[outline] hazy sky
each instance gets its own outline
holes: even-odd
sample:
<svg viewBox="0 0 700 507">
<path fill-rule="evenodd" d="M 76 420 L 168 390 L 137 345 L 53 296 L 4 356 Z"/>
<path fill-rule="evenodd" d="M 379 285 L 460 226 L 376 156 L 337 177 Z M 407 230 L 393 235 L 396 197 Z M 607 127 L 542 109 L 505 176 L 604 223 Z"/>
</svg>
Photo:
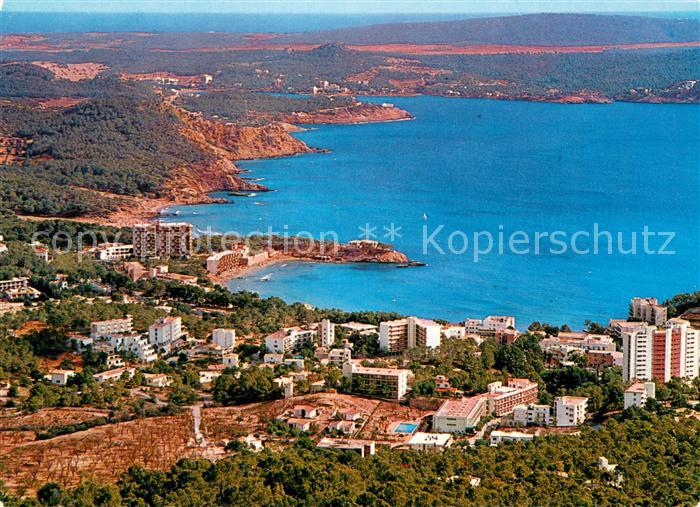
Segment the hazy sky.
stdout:
<svg viewBox="0 0 700 507">
<path fill-rule="evenodd" d="M 214 0 L 0 0 L 0 9 L 7 11 L 113 12 L 223 12 L 292 13 L 428 13 L 571 12 L 607 12 L 680 11 L 699 10 L 700 0 L 438 0 L 434 1 L 422 0 Z"/>
</svg>

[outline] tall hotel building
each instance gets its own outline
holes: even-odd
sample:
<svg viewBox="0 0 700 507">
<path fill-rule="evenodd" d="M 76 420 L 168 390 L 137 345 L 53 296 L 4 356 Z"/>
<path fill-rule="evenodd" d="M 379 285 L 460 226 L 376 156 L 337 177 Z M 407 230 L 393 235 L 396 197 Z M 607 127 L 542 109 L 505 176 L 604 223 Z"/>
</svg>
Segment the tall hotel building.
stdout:
<svg viewBox="0 0 700 507">
<path fill-rule="evenodd" d="M 192 236 L 193 226 L 188 223 L 144 223 L 134 225 L 132 229 L 133 251 L 134 256 L 139 258 L 156 257 L 189 257 L 193 251 Z"/>
<path fill-rule="evenodd" d="M 396 353 L 415 347 L 438 347 L 441 342 L 441 329 L 440 325 L 430 320 L 426 320 L 413 317 L 385 322 L 380 322 L 380 347 L 384 350 L 389 352 Z"/>
<path fill-rule="evenodd" d="M 660 329 L 642 322 L 636 327 L 622 331 L 623 353 L 623 377 L 625 381 L 644 380 L 650 380 L 655 379 L 660 382 L 667 382 L 673 377 L 692 379 L 698 377 L 700 364 L 700 330 L 691 327 L 688 321 L 676 318 L 669 321 Z"/>
</svg>

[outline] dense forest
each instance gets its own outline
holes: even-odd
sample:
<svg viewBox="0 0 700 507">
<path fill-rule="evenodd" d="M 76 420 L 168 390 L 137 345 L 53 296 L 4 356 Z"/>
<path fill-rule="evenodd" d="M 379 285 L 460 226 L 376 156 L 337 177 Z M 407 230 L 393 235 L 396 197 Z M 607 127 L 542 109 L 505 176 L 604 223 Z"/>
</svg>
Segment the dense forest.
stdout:
<svg viewBox="0 0 700 507">
<path fill-rule="evenodd" d="M 375 456 L 364 459 L 354 453 L 315 449 L 310 440 L 302 438 L 293 446 L 278 452 L 264 451 L 258 454 L 243 450 L 218 462 L 182 460 L 167 473 L 134 467 L 124 474 L 116 485 L 87 481 L 75 488 L 63 490 L 57 484 L 47 484 L 38 491 L 40 505 L 86 506 L 101 505 L 291 505 L 392 505 L 396 506 L 413 505 L 694 505 L 700 495 L 700 464 L 697 450 L 700 446 L 700 422 L 694 419 L 655 415 L 649 412 L 634 411 L 597 429 L 584 428 L 579 436 L 548 436 L 532 442 L 447 450 L 443 453 L 393 452 L 380 449 Z M 618 465 L 612 473 L 597 467 L 600 455 Z M 7 495 L 5 499 L 7 505 L 36 505 L 35 501 L 15 499 Z"/>
<path fill-rule="evenodd" d="M 677 51 L 639 51 L 635 52 L 615 51 L 588 54 L 472 55 L 441 55 L 421 57 L 422 61 L 431 66 L 453 70 L 456 74 L 443 76 L 435 83 L 441 86 L 448 85 L 455 81 L 465 85 L 469 91 L 479 92 L 480 88 L 469 81 L 498 80 L 505 80 L 509 83 L 499 88 L 506 93 L 511 87 L 533 94 L 542 93 L 553 88 L 569 93 L 581 90 L 599 91 L 603 96 L 626 99 L 631 88 L 647 88 L 658 89 L 667 87 L 675 82 L 700 76 L 700 49 L 687 49 Z"/>
</svg>

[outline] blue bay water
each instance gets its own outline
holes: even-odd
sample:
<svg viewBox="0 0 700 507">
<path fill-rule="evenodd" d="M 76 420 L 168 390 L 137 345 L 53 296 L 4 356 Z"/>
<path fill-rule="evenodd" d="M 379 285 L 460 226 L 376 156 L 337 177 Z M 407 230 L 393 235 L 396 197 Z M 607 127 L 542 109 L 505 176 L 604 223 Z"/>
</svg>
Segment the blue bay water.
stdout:
<svg viewBox="0 0 700 507">
<path fill-rule="evenodd" d="M 11 33 L 88 32 L 92 31 L 109 32 L 151 31 L 158 32 L 291 32 L 323 30 L 386 23 L 454 20 L 459 19 L 509 15 L 518 13 L 402 13 L 372 13 L 356 14 L 316 13 L 310 14 L 231 12 L 175 12 L 171 13 L 117 12 L 106 13 L 90 12 L 41 12 L 12 10 L 9 4 L 4 10 L 0 7 L 0 32 Z M 699 19 L 699 10 L 676 12 L 622 12 L 618 14 L 639 15 L 684 19 Z"/>
<path fill-rule="evenodd" d="M 364 225 L 369 223 L 380 240 L 390 242 L 413 258 L 429 263 L 424 268 L 397 269 L 393 266 L 292 263 L 270 267 L 247 278 L 232 280 L 228 286 L 322 306 L 356 310 L 389 310 L 454 321 L 496 313 L 515 314 L 522 326 L 534 320 L 579 326 L 588 318 L 599 321 L 626 316 L 628 299 L 637 295 L 663 298 L 700 288 L 700 110 L 697 106 L 632 104 L 571 105 L 425 97 L 385 99 L 415 114 L 416 120 L 362 125 L 325 125 L 296 135 L 313 147 L 328 148 L 332 152 L 239 163 L 275 191 L 251 197 L 229 197 L 231 204 L 183 206 L 177 219 L 193 222 L 197 228 L 246 233 L 271 229 L 279 233 L 336 231 L 342 241 L 358 238 Z M 533 250 L 535 232 L 565 231 L 569 236 L 579 230 L 592 234 L 595 223 L 601 231 L 622 232 L 624 249 L 630 248 L 632 232 L 637 232 L 637 250 L 643 251 L 642 228 L 676 233 L 669 248 L 675 255 L 635 255 L 607 254 L 607 238 L 601 238 L 599 255 L 549 254 L 546 237 L 538 255 Z M 431 233 L 443 225 L 435 240 L 446 251 L 449 232 L 462 230 L 472 242 L 474 231 L 489 231 L 497 241 L 501 229 L 506 241 L 505 254 L 484 254 L 475 263 L 473 245 L 463 254 L 441 254 L 435 247 L 423 248 L 424 227 Z M 507 237 L 518 229 L 530 234 L 531 252 L 525 255 L 507 251 Z M 391 225 L 401 228 L 394 242 L 383 236 Z M 664 240 L 650 238 L 650 247 L 657 250 Z M 580 249 L 591 246 L 584 236 L 577 243 Z M 452 245 L 460 250 L 464 243 L 459 239 Z M 264 274 L 271 274 L 269 282 L 259 280 Z"/>
</svg>

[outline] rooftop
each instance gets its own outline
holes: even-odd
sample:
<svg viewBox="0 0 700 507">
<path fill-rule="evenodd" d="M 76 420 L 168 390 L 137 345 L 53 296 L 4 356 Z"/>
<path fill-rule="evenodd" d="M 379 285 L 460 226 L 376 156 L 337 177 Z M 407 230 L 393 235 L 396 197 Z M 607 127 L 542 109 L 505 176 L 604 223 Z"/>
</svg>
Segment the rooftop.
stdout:
<svg viewBox="0 0 700 507">
<path fill-rule="evenodd" d="M 644 382 L 635 382 L 626 389 L 625 392 L 638 393 L 645 393 L 646 391 L 646 387 Z"/>
<path fill-rule="evenodd" d="M 580 404 L 588 401 L 588 397 L 568 396 L 563 396 L 559 397 L 563 403 L 568 404 Z"/>
<path fill-rule="evenodd" d="M 478 409 L 480 404 L 483 404 L 483 399 L 479 397 L 472 397 L 468 398 L 464 398 L 457 400 L 448 400 L 444 402 L 435 415 L 442 417 L 468 417 L 474 414 Z"/>
<path fill-rule="evenodd" d="M 410 445 L 422 445 L 445 446 L 449 443 L 451 439 L 451 435 L 446 433 L 428 433 L 418 432 L 413 434 L 407 442 Z"/>
<path fill-rule="evenodd" d="M 398 376 L 409 373 L 411 371 L 404 369 L 382 368 L 369 367 L 359 366 L 353 366 L 352 373 L 355 374 L 381 375 L 388 376 Z"/>
</svg>

